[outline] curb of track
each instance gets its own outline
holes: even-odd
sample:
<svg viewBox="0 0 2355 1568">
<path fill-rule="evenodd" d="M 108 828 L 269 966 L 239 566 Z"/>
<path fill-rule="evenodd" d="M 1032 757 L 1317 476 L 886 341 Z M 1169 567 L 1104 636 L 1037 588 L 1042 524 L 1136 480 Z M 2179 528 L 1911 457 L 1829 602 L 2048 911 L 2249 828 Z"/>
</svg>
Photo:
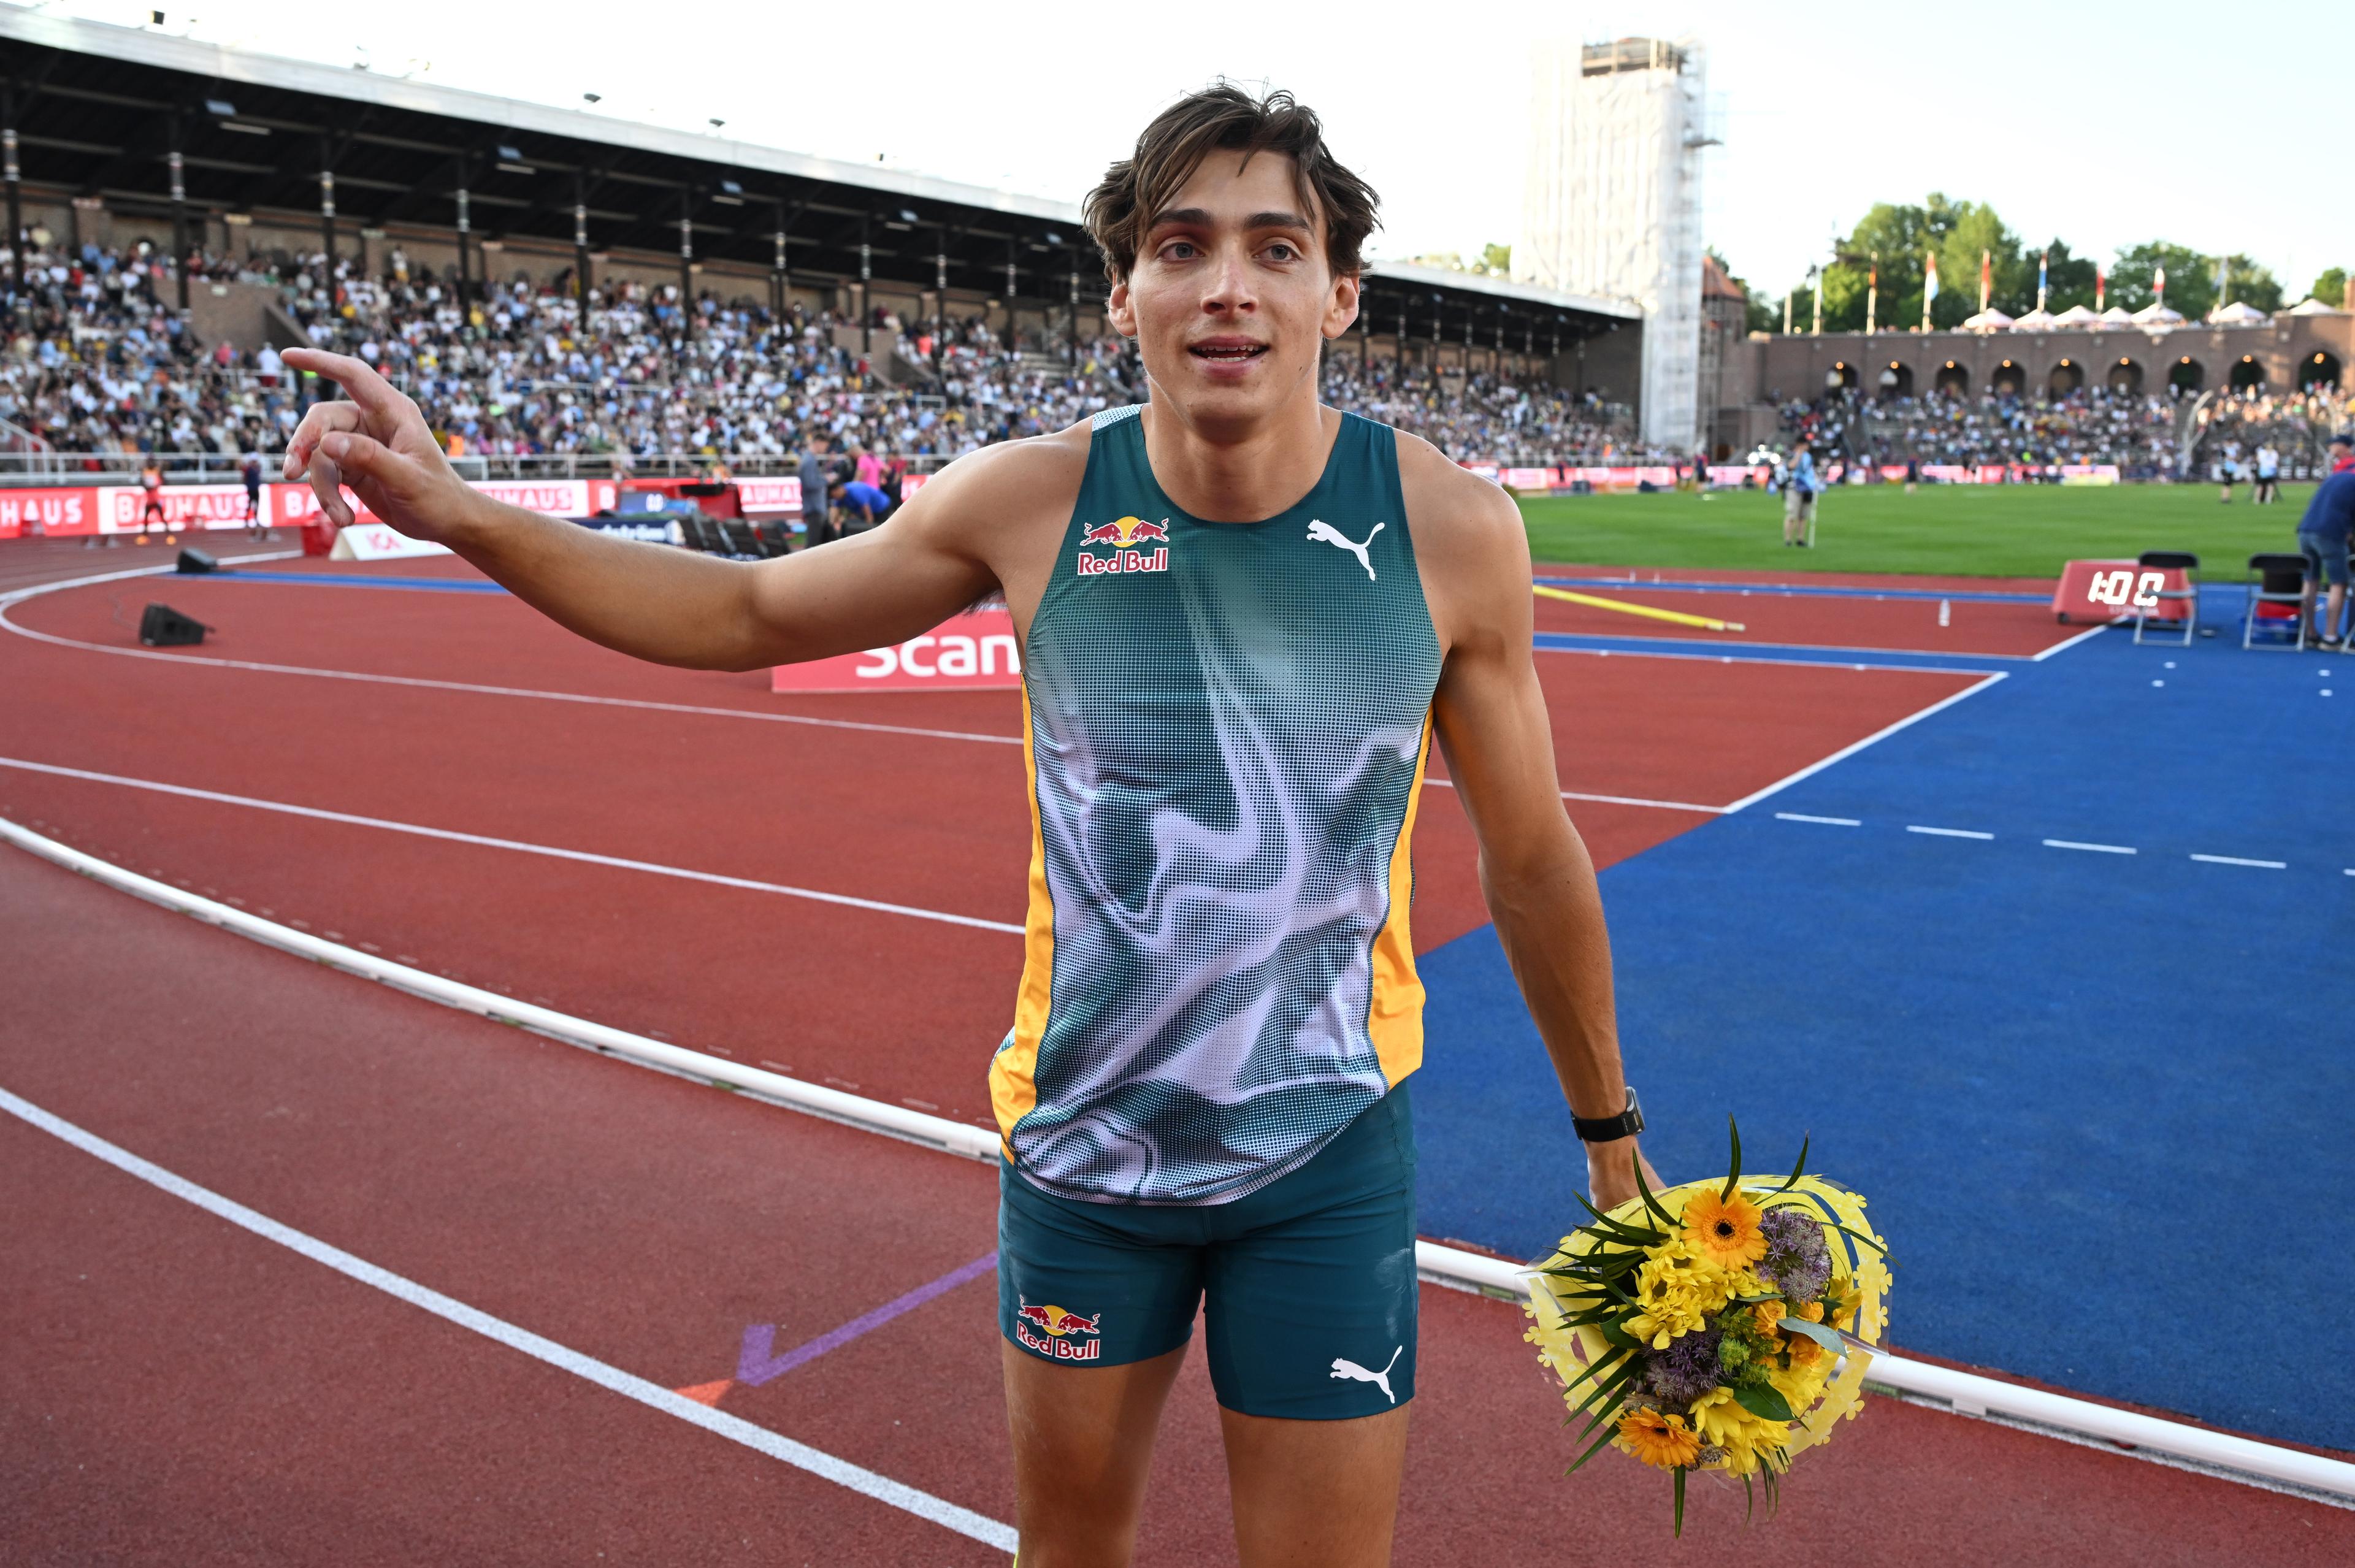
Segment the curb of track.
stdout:
<svg viewBox="0 0 2355 1568">
<path fill-rule="evenodd" d="M 773 1073 L 456 982 L 310 934 L 140 875 L 0 817 L 0 841 L 146 901 L 340 971 L 445 1006 L 854 1127 L 988 1164 L 1001 1157 L 996 1132 Z M 2355 1464 L 1890 1354 L 1874 1356 L 1867 1382 L 1913 1402 L 2297 1495 L 2341 1508 L 2355 1508 Z M 1518 1304 L 1527 1299 L 1525 1265 L 1419 1239 L 1417 1271 L 1425 1281 Z M 0 596 L 6 603 L 97 581 L 168 572 L 144 569 L 29 587 Z"/>
</svg>

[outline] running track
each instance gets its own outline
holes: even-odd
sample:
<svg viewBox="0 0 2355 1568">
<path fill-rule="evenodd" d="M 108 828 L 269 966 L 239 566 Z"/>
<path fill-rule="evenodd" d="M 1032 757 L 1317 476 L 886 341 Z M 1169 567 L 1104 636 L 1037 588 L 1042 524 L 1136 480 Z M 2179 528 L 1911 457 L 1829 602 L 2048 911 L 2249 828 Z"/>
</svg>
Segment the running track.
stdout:
<svg viewBox="0 0 2355 1568">
<path fill-rule="evenodd" d="M 325 974 L 10 856 L 0 889 L 25 986 L 0 1057 L 0 1087 L 290 1225 L 610 1364 L 682 1388 L 741 1371 L 747 1327 L 801 1344 L 986 1254 L 988 1172 L 537 1040 Z M 989 1561 L 990 1552 L 474 1339 L 215 1221 L 26 1126 L 0 1123 L 0 1163 L 46 1202 L 9 1211 L 9 1255 L 38 1259 L 7 1308 L 56 1353 L 10 1361 L 0 1408 L 44 1419 L 4 1440 L 41 1460 L 0 1486 L 0 1516 L 33 1520 L 59 1556 L 180 1561 L 232 1539 L 257 1560 L 488 1555 L 713 1557 L 750 1541 L 830 1557 Z M 912 904 L 986 921 L 1016 917 L 1022 824 L 990 815 L 1015 763 L 1005 745 L 187 667 L 5 639 L 13 756 L 72 768 Z M 804 1073 L 963 1113 L 1012 983 L 1011 937 L 898 915 L 16 770 L 0 776 L 0 807 L 131 865 L 613 1022 L 792 1064 Z M 2200 1562 L 2253 1529 L 2301 1562 L 2347 1550 L 2346 1514 L 1882 1402 L 1802 1477 L 1777 1542 L 1857 1552 L 1859 1507 L 1891 1551 Z M 1401 1561 L 1528 1547 L 1573 1502 L 1606 1549 L 1658 1539 L 1649 1477 L 1607 1465 L 1557 1492 L 1558 1440 L 1509 1308 L 1427 1290 L 1425 1371 Z M 979 1276 L 772 1381 L 729 1390 L 726 1409 L 965 1508 L 1007 1517 L 986 1285 Z M 641 669 L 514 623 L 489 649 L 402 616 L 446 597 L 176 581 L 156 592 L 224 627 L 206 655 L 562 689 L 750 712 L 781 710 L 751 684 Z M 1717 805 L 1970 681 L 1904 671 L 1774 671 L 1742 700 L 1668 687 L 1661 705 L 1565 752 L 1566 786 L 1633 799 L 1663 786 L 1657 736 L 1740 726 L 1752 773 L 1692 768 L 1665 781 Z M 1154 1561 L 1215 1560 L 1226 1529 L 1208 1393 L 1192 1371 L 1175 1409 L 1146 1533 Z M 1461 821 L 1427 800 L 1419 946 L 1475 928 Z M 1707 814 L 1574 800 L 1599 859 L 1623 859 Z M 1002 737 L 1012 726 L 983 701 L 907 699 L 857 717 Z M 19 624 L 100 642 L 114 621 L 102 588 L 19 607 Z M 1767 700 L 1796 680 L 1852 707 L 1833 724 Z M 1736 1550 L 1731 1520 L 1702 1506 L 1696 1560 Z"/>
</svg>

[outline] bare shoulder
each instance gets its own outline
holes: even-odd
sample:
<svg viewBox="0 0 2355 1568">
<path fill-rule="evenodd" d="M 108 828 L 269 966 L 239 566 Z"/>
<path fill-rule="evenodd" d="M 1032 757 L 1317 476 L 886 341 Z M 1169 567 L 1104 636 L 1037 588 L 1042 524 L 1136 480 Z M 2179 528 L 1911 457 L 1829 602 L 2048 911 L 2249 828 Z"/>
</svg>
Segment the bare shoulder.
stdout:
<svg viewBox="0 0 2355 1568">
<path fill-rule="evenodd" d="M 1400 477 L 1425 594 L 1444 646 L 1485 632 L 1504 632 L 1528 619 L 1531 567 L 1526 530 L 1518 507 L 1504 489 L 1455 464 L 1426 441 L 1401 432 L 1397 436 Z"/>
<path fill-rule="evenodd" d="M 1048 530 L 1059 540 L 1085 476 L 1091 427 L 1083 421 L 1063 431 L 996 443 L 959 457 L 933 476 L 907 505 L 900 518 L 943 541 L 973 542 L 977 555 L 994 554 L 979 545 Z"/>
</svg>

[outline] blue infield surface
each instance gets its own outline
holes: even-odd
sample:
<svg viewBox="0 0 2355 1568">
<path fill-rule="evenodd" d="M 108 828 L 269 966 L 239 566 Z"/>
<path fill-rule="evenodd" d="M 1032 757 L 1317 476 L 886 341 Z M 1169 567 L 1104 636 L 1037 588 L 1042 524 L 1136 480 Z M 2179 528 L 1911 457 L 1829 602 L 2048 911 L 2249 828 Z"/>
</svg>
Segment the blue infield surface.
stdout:
<svg viewBox="0 0 2355 1568">
<path fill-rule="evenodd" d="M 1625 1049 L 1652 1125 L 1647 1149 L 1670 1180 L 1723 1168 L 1726 1115 L 1738 1113 L 1754 1167 L 1786 1168 L 1806 1132 L 1816 1137 L 1810 1167 L 1866 1192 L 1895 1253 L 1894 1344 L 2280 1438 L 2355 1451 L 2355 1406 L 2339 1354 L 2355 1275 L 2340 1221 L 2355 1168 L 2355 657 L 2241 652 L 2233 628 L 2187 648 L 2138 647 L 2115 629 L 2008 678 L 1742 811 L 1710 821 L 1604 872 Z M 1423 958 L 1431 997 L 1426 1065 L 1417 1078 L 1423 1231 L 1529 1256 L 1549 1248 L 1577 1216 L 1584 1169 L 1556 1083 L 1489 927 Z"/>
</svg>

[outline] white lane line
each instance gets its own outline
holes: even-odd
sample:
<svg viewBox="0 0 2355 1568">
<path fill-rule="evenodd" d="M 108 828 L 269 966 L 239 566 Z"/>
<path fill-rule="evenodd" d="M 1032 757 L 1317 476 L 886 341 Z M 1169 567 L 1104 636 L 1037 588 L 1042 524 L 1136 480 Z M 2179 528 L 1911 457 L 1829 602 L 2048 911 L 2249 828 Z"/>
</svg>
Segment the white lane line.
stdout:
<svg viewBox="0 0 2355 1568">
<path fill-rule="evenodd" d="M 893 1508 L 1006 1552 L 1016 1550 L 1018 1533 L 1007 1525 L 695 1401 L 502 1319 L 352 1254 L 186 1179 L 0 1088 L 0 1109 L 145 1183 L 347 1277 L 542 1362 Z"/>
<path fill-rule="evenodd" d="M 1908 833 L 1977 840 L 1992 840 L 1995 837 L 1994 833 L 1917 825 L 1908 825 L 1905 829 Z"/>
<path fill-rule="evenodd" d="M 988 931 L 1022 934 L 1021 925 L 789 885 L 733 877 L 645 861 L 333 811 L 2 756 L 0 767 L 456 843 L 503 849 L 577 862 L 639 871 L 746 891 L 760 891 Z"/>
<path fill-rule="evenodd" d="M 61 590 L 145 576 L 176 575 L 176 558 L 158 564 L 34 583 L 0 592 L 0 608 L 28 599 Z M 237 563 L 251 563 L 299 558 L 303 552 L 298 549 L 253 553 L 222 560 Z"/>
<path fill-rule="evenodd" d="M 1801 782 L 1905 729 L 1936 714 L 2008 678 L 2005 672 L 1994 672 L 1956 692 L 1902 719 L 1725 806 L 1726 813 L 1739 812 Z"/>
<path fill-rule="evenodd" d="M 2123 855 L 2135 855 L 2139 852 L 2135 848 L 2095 843 L 2046 838 L 2041 841 L 2046 847 L 2071 850 Z"/>
<path fill-rule="evenodd" d="M 2092 626 L 2084 632 L 2075 635 L 2032 656 L 2032 662 L 2043 662 L 2109 629 L 2108 624 Z"/>
<path fill-rule="evenodd" d="M 1731 807 L 1646 798 L 1561 791 L 1561 797 L 1564 799 L 1714 815 L 1727 813 Z M 1427 775 L 1424 783 L 1452 789 L 1458 787 L 1450 779 Z"/>
<path fill-rule="evenodd" d="M 1812 824 L 1855 827 L 1862 826 L 1860 819 L 1810 815 L 1778 811 L 1774 815 L 1776 819 Z"/>
<path fill-rule="evenodd" d="M 2194 853 L 2188 858 L 2199 862 L 2261 869 L 2286 869 L 2286 861 L 2250 859 Z"/>
<path fill-rule="evenodd" d="M 1980 667 L 1754 656 L 1706 651 L 1710 645 L 1701 645 L 1704 651 L 1694 653 L 1671 652 L 1662 648 L 1605 648 L 1579 646 L 1540 645 L 1535 648 L 1536 653 L 1608 657 L 1682 660 L 1721 664 L 1768 665 L 1786 668 L 1891 672 L 1936 675 L 1977 676 L 1990 674 Z M 1677 644 L 1684 639 L 1663 639 Z M 1992 672 L 1998 678 L 2003 672 Z"/>
<path fill-rule="evenodd" d="M 1020 737 L 823 718 L 815 716 L 617 698 L 485 684 L 293 666 L 107 645 L 37 631 L 16 623 L 6 613 L 8 605 L 40 593 L 154 573 L 144 570 L 105 574 L 38 586 L 0 598 L 0 627 L 34 641 L 113 656 L 157 660 L 173 665 L 191 665 L 416 688 L 525 699 L 955 741 L 1020 746 Z"/>
<path fill-rule="evenodd" d="M 1865 656 L 1881 654 L 1929 659 L 1959 656 L 1993 661 L 2028 663 L 2038 656 L 1945 649 L 1884 648 L 1852 645 L 1828 645 L 1743 639 L 1737 643 L 1713 644 L 1698 637 L 1634 634 L 1549 631 L 1540 627 L 1538 635 L 1606 639 L 1614 643 L 1636 643 L 1675 647 L 1773 649 Z M 1572 651 L 1566 647 L 1542 651 Z"/>
</svg>

